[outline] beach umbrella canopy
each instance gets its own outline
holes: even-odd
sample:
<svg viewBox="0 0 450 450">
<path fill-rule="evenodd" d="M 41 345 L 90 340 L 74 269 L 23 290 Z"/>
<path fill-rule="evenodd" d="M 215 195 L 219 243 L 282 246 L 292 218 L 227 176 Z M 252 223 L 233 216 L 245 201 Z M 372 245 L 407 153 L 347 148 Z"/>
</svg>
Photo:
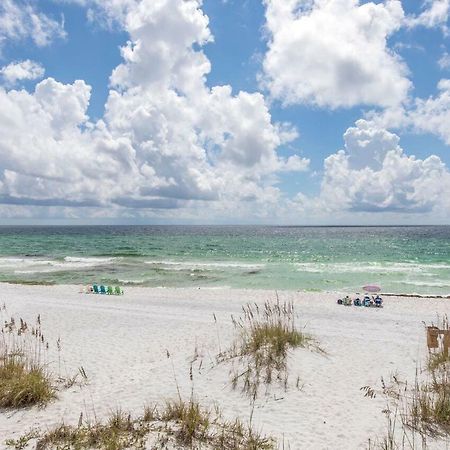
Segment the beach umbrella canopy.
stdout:
<svg viewBox="0 0 450 450">
<path fill-rule="evenodd" d="M 381 287 L 377 285 L 365 285 L 364 287 L 363 285 L 363 290 L 366 292 L 376 293 L 381 291 Z"/>
</svg>

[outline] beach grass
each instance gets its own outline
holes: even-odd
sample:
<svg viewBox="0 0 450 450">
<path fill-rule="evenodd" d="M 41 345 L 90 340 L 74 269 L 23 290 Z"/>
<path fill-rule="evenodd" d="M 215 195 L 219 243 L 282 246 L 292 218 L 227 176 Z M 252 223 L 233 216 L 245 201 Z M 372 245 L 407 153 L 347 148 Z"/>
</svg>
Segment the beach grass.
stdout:
<svg viewBox="0 0 450 450">
<path fill-rule="evenodd" d="M 440 351 L 435 353 L 430 353 L 428 358 L 427 365 L 428 370 L 433 373 L 434 371 L 439 370 L 440 367 L 450 364 L 450 356 L 447 355 L 443 352 Z"/>
<path fill-rule="evenodd" d="M 36 450 L 48 450 L 56 448 L 73 448 L 81 450 L 94 449 L 120 450 L 130 448 L 142 449 L 149 448 L 159 449 L 168 448 L 191 449 L 196 448 L 231 450 L 275 450 L 275 442 L 272 438 L 263 436 L 239 420 L 228 422 L 224 420 L 218 410 L 213 412 L 200 406 L 192 397 L 188 402 L 180 399 L 173 401 L 168 401 L 160 410 L 157 406 L 145 407 L 143 416 L 133 419 L 131 415 L 119 410 L 112 413 L 103 423 L 83 424 L 81 418 L 77 426 L 71 426 L 63 424 L 41 433 L 35 431 L 24 435 L 16 440 L 11 439 L 5 442 L 9 447 L 24 448 L 34 440 Z"/>
<path fill-rule="evenodd" d="M 157 419 L 166 423 L 172 423 L 175 425 L 170 431 L 175 437 L 177 444 L 185 446 L 181 448 L 192 448 L 196 444 L 201 443 L 205 444 L 214 449 L 219 448 L 225 450 L 268 450 L 275 449 L 275 442 L 272 438 L 264 436 L 256 431 L 249 425 L 245 425 L 241 420 L 227 421 L 223 420 L 222 416 L 219 409 L 212 410 L 203 408 L 192 396 L 189 401 L 184 401 L 180 398 L 175 401 L 168 401 L 160 414 L 156 414 Z M 153 414 L 157 410 L 153 409 Z"/>
<path fill-rule="evenodd" d="M 175 422 L 177 425 L 177 429 L 175 434 L 179 443 L 190 445 L 196 440 L 201 442 L 207 440 L 208 435 L 211 425 L 211 415 L 210 411 L 201 408 L 198 402 L 193 401 L 185 402 L 180 399 L 178 401 L 168 401 L 161 415 L 161 419 L 166 422 Z"/>
<path fill-rule="evenodd" d="M 431 437 L 450 436 L 450 364 L 440 364 L 430 372 L 430 380 L 422 381 L 416 381 L 412 394 L 411 405 L 409 411 L 409 425 L 419 431 L 423 434 Z"/>
<path fill-rule="evenodd" d="M 323 352 L 313 337 L 297 328 L 296 323 L 297 316 L 293 302 L 280 302 L 277 295 L 277 301 L 266 301 L 261 307 L 257 304 L 248 304 L 243 307 L 243 315 L 238 319 L 232 318 L 237 335 L 230 349 L 218 356 L 218 361 L 225 361 L 237 359 L 242 363 L 232 371 L 231 382 L 234 389 L 241 384 L 243 392 L 256 398 L 261 384 L 268 386 L 275 380 L 282 382 L 287 388 L 288 380 L 288 368 L 287 364 L 289 352 L 297 348 L 314 348 L 319 351 Z"/>
<path fill-rule="evenodd" d="M 74 427 L 63 424 L 53 429 L 48 431 L 37 440 L 36 449 L 41 450 L 55 448 L 66 448 L 89 449 L 95 448 L 115 450 L 129 448 L 145 448 L 145 441 L 150 429 L 149 424 L 141 420 L 132 420 L 130 415 L 128 415 L 119 410 L 111 414 L 105 423 L 96 423 L 93 425 L 81 425 Z"/>
<path fill-rule="evenodd" d="M 450 385 L 446 374 L 445 384 L 437 386 L 425 380 L 421 380 L 417 374 L 415 382 L 412 388 L 394 376 L 387 385 L 383 383 L 383 391 L 386 401 L 386 407 L 384 411 L 386 418 L 386 426 L 384 434 L 381 438 L 369 441 L 368 450 L 424 450 L 429 448 L 429 442 L 431 441 L 438 445 L 441 443 L 443 449 L 446 444 L 450 435 Z"/>
<path fill-rule="evenodd" d="M 429 352 L 426 364 L 426 371 L 428 375 L 428 379 L 423 381 L 418 381 L 417 376 L 413 391 L 411 409 L 411 426 L 430 436 L 450 436 L 450 359 L 448 355 L 448 349 L 445 349 L 444 340 L 441 336 L 438 340 L 438 347 Z M 450 330 L 449 324 L 447 316 L 438 319 L 436 327 L 441 330 Z"/>
<path fill-rule="evenodd" d="M 0 408 L 21 408 L 36 405 L 43 406 L 56 397 L 56 391 L 52 383 L 51 376 L 47 369 L 46 360 L 46 352 L 48 348 L 48 344 L 42 331 L 40 315 L 32 327 L 21 318 L 17 321 L 13 318 L 5 321 L 1 329 L 0 350 Z M 1 312 L 5 313 L 7 308 L 3 307 Z"/>
<path fill-rule="evenodd" d="M 20 408 L 35 405 L 45 405 L 57 396 L 53 387 L 49 376 L 45 369 L 41 366 L 36 366 L 30 367 L 27 363 L 22 361 L 23 358 L 15 358 L 7 357 L 6 359 L 2 359 L 0 363 L 0 408 Z"/>
<path fill-rule="evenodd" d="M 441 442 L 443 446 L 450 436 L 450 361 L 443 344 L 443 339 L 438 340 L 438 348 L 428 354 L 424 371 L 417 368 L 414 383 L 410 389 L 406 382 L 401 382 L 394 375 L 388 385 L 383 382 L 383 393 L 387 401 L 388 406 L 385 411 L 388 418 L 387 429 L 384 437 L 376 446 L 372 445 L 369 449 L 380 449 L 387 450 L 403 448 L 415 450 L 428 448 L 426 443 L 430 439 Z M 437 328 L 444 330 L 449 329 L 448 319 L 445 317 L 438 323 Z"/>
</svg>

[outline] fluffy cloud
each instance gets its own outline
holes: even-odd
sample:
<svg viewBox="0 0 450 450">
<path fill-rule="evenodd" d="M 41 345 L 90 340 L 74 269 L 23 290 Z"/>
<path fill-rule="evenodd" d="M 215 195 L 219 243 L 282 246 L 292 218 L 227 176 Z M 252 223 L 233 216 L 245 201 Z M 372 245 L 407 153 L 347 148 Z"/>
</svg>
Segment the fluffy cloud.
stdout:
<svg viewBox="0 0 450 450">
<path fill-rule="evenodd" d="M 18 81 L 27 80 L 34 80 L 44 77 L 45 70 L 40 64 L 28 59 L 23 61 L 18 62 L 14 62 L 7 65 L 0 69 L 0 75 L 8 85 L 15 85 Z"/>
<path fill-rule="evenodd" d="M 355 127 L 349 128 L 344 135 L 345 148 L 326 158 L 320 196 L 314 203 L 330 210 L 344 210 L 356 212 L 392 212 L 423 213 L 441 209 L 450 214 L 450 200 L 446 194 L 450 191 L 450 172 L 440 158 L 434 155 L 422 160 L 405 154 L 399 144 L 399 137 L 366 120 L 358 120 Z M 307 203 L 307 198 L 300 196 L 297 201 Z"/>
<path fill-rule="evenodd" d="M 439 136 L 445 142 L 450 145 L 450 79 L 441 79 L 438 84 L 438 95 L 425 99 L 416 99 L 412 109 L 404 114 L 403 122 L 413 127 L 416 131 L 423 132 L 428 132 Z"/>
<path fill-rule="evenodd" d="M 202 48 L 213 40 L 200 0 L 109 0 L 105 1 L 81 0 L 88 9 L 120 24 L 128 32 L 129 40 L 121 49 L 123 61 L 111 74 L 109 94 L 103 118 L 94 124 L 88 116 L 91 88 L 83 80 L 65 85 L 49 77 L 38 83 L 33 92 L 0 87 L 0 203 L 10 216 L 12 208 L 34 214 L 44 211 L 49 215 L 113 217 L 122 214 L 195 217 L 207 211 L 212 215 L 227 217 L 233 210 L 234 218 L 288 216 L 301 210 L 351 213 L 386 212 L 424 213 L 439 210 L 450 212 L 450 173 L 437 155 L 422 160 L 406 154 L 399 145 L 399 138 L 381 126 L 382 121 L 360 120 L 344 134 L 345 148 L 326 159 L 320 195 L 314 198 L 299 194 L 293 202 L 286 201 L 278 187 L 278 174 L 286 171 L 301 172 L 308 169 L 309 161 L 295 154 L 282 158 L 277 150 L 299 137 L 297 131 L 288 124 L 274 122 L 262 93 L 234 92 L 230 86 L 208 86 L 205 81 L 212 67 Z M 326 0 L 307 2 L 267 0 L 268 25 L 272 24 L 273 39 L 265 63 L 273 56 L 285 45 L 292 50 L 301 41 L 306 54 L 297 57 L 281 55 L 291 61 L 276 83 L 291 82 L 292 92 L 273 84 L 275 79 L 265 78 L 272 93 L 285 101 L 310 102 L 322 106 L 350 106 L 361 102 L 389 107 L 388 112 L 422 131 L 435 130 L 450 143 L 450 86 L 447 80 L 441 81 L 437 96 L 415 102 L 407 115 L 401 107 L 410 85 L 401 61 L 386 48 L 386 40 L 403 19 L 403 12 L 398 1 L 360 4 L 349 0 Z M 319 34 L 318 47 L 311 48 L 308 32 L 314 27 L 327 27 L 332 14 L 342 14 L 342 20 L 332 19 L 334 29 Z M 308 53 L 336 42 L 342 46 L 341 50 L 330 48 L 329 61 L 323 62 Z M 316 72 L 304 72 L 300 84 L 296 67 L 304 57 L 314 65 Z M 362 57 L 363 46 L 367 46 L 368 58 Z M 349 81 L 349 73 L 359 75 Z M 281 24 L 288 25 L 286 35 Z"/>
<path fill-rule="evenodd" d="M 443 70 L 450 69 L 450 54 L 449 54 L 446 52 L 445 51 L 439 60 L 438 59 L 438 64 L 441 69 Z"/>
<path fill-rule="evenodd" d="M 136 6 L 140 0 L 52 0 L 56 2 L 76 4 L 86 8 L 87 14 L 87 18 L 91 21 L 111 28 L 115 23 L 123 26 L 129 11 L 136 7 Z"/>
<path fill-rule="evenodd" d="M 200 204 L 215 202 L 222 205 L 247 201 L 275 203 L 280 197 L 276 174 L 285 171 L 305 171 L 310 161 L 295 155 L 282 159 L 276 149 L 298 137 L 296 131 L 287 124 L 274 124 L 263 96 L 259 93 L 238 92 L 234 95 L 230 86 L 207 87 L 205 79 L 210 70 L 210 63 L 200 47 L 212 40 L 207 19 L 198 0 L 144 0 L 140 2 L 103 2 L 103 9 L 110 3 L 124 6 L 122 23 L 129 34 L 129 41 L 122 49 L 123 62 L 111 74 L 111 88 L 102 120 L 92 124 L 87 115 L 91 89 L 82 80 L 66 85 L 49 78 L 39 83 L 33 92 L 0 89 L 0 199 L 4 204 L 69 207 L 148 208 L 168 209 L 193 207 L 196 202 Z"/>
<path fill-rule="evenodd" d="M 53 39 L 58 38 L 65 37 L 63 21 L 59 22 L 40 12 L 36 8 L 34 4 L 26 0 L 3 0 L 0 4 L 0 47 L 8 40 L 14 41 L 17 40 L 29 39 L 33 40 L 36 45 L 41 47 L 49 44 Z"/>
<path fill-rule="evenodd" d="M 119 145 L 108 138 L 108 134 L 100 129 L 82 128 L 87 125 L 85 112 L 89 101 L 90 89 L 84 82 L 78 81 L 71 85 L 63 85 L 50 78 L 37 85 L 33 95 L 23 90 L 19 91 L 12 90 L 8 92 L 0 88 L 0 168 L 2 175 L 0 179 L 0 193 L 3 203 L 40 205 L 87 204 L 99 204 L 113 192 L 115 188 L 113 179 L 114 169 L 120 170 L 113 152 L 120 152 Z"/>
<path fill-rule="evenodd" d="M 415 17 L 411 17 L 407 19 L 407 25 L 411 27 L 419 26 L 423 26 L 428 28 L 432 28 L 437 26 L 441 26 L 446 32 L 447 28 L 447 23 L 449 18 L 450 6 L 450 0 L 425 0 L 424 4 L 425 8 L 423 12 L 419 15 Z"/>
<path fill-rule="evenodd" d="M 450 79 L 441 79 L 437 85 L 437 93 L 426 98 L 416 98 L 411 100 L 407 107 L 403 105 L 393 108 L 388 108 L 383 111 L 370 111 L 364 116 L 379 127 L 413 131 L 417 133 L 429 133 L 439 137 L 443 141 L 450 146 Z"/>
<path fill-rule="evenodd" d="M 145 170 L 154 173 L 153 180 L 140 188 L 141 194 L 206 200 L 223 199 L 228 196 L 238 199 L 254 199 L 266 194 L 263 176 L 279 171 L 307 169 L 308 161 L 295 156 L 288 160 L 280 159 L 275 151 L 279 146 L 295 138 L 296 134 L 284 126 L 272 124 L 269 111 L 262 94 L 241 92 L 234 96 L 230 86 L 219 86 L 209 89 L 205 84 L 205 78 L 210 70 L 210 62 L 201 50 L 194 50 L 194 46 L 201 46 L 212 40 L 208 25 L 208 19 L 201 10 L 199 2 L 167 0 L 156 2 L 142 2 L 127 15 L 126 24 L 131 39 L 122 50 L 124 62 L 115 69 L 111 77 L 113 89 L 107 104 L 105 119 L 114 135 L 130 137 Z"/>
<path fill-rule="evenodd" d="M 360 104 L 376 105 L 384 107 L 400 104 L 406 97 L 411 85 L 407 77 L 408 71 L 404 63 L 387 45 L 387 39 L 402 26 L 404 15 L 400 0 L 387 0 L 378 4 L 371 2 L 362 4 L 357 0 L 266 0 L 266 25 L 269 36 L 268 50 L 263 63 L 263 84 L 267 87 L 274 98 L 281 99 L 285 104 L 308 103 L 324 107 L 349 107 Z"/>
</svg>

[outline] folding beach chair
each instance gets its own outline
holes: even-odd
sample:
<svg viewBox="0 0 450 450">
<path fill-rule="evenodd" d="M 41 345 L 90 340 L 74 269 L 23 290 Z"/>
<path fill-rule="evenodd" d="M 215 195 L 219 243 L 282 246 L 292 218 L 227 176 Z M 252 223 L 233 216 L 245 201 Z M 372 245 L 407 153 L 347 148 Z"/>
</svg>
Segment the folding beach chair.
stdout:
<svg viewBox="0 0 450 450">
<path fill-rule="evenodd" d="M 114 289 L 114 294 L 117 295 L 123 295 L 123 290 L 120 290 L 122 289 L 118 286 L 117 285 Z"/>
</svg>

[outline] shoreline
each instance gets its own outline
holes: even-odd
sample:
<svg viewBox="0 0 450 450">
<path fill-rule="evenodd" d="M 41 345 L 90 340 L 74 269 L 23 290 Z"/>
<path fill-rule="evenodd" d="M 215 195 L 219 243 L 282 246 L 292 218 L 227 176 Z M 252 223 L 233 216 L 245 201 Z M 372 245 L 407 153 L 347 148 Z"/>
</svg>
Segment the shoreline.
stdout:
<svg viewBox="0 0 450 450">
<path fill-rule="evenodd" d="M 364 295 L 364 292 L 351 292 L 343 290 L 313 290 L 291 289 L 284 289 L 272 288 L 274 289 L 262 288 L 235 287 L 227 286 L 149 286 L 134 284 L 129 285 L 118 283 L 122 289 L 166 289 L 181 290 L 185 289 L 190 290 L 225 290 L 242 291 L 277 292 L 289 292 L 316 295 L 314 294 L 333 295 L 341 296 L 347 294 L 351 296 L 358 295 Z M 46 287 L 67 286 L 73 287 L 79 290 L 82 285 L 78 284 L 69 284 L 41 281 L 42 282 L 26 281 L 0 281 L 0 286 L 2 285 Z M 405 298 L 430 299 L 450 299 L 450 294 L 430 294 L 408 293 L 379 292 L 379 296 Z M 91 294 L 94 295 L 103 295 L 101 294 Z"/>
<path fill-rule="evenodd" d="M 390 297 L 409 298 L 413 298 L 434 299 L 450 299 L 450 294 L 448 295 L 443 295 L 423 294 L 409 294 L 383 293 L 378 294 L 381 296 Z"/>
</svg>

